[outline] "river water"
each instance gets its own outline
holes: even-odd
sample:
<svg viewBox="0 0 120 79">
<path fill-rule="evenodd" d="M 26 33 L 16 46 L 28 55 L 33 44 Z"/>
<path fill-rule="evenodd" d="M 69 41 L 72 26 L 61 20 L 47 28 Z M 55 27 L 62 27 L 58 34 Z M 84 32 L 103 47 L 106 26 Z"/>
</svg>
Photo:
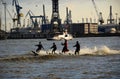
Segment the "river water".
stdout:
<svg viewBox="0 0 120 79">
<path fill-rule="evenodd" d="M 120 37 L 89 37 L 85 38 L 75 38 L 72 40 L 68 41 L 68 49 L 70 50 L 69 53 L 74 54 L 75 47 L 74 49 L 73 46 L 78 40 L 80 42 L 81 48 L 80 55 L 77 56 L 73 55 L 54 55 L 40 56 L 36 56 L 35 58 L 31 52 L 32 50 L 36 50 L 36 49 L 35 45 L 39 43 L 39 41 L 41 41 L 45 49 L 46 50 L 42 52 L 51 52 L 51 50 L 50 48 L 53 42 L 55 42 L 57 46 L 58 49 L 57 50 L 58 53 L 61 52 L 62 48 L 61 42 L 65 42 L 63 40 L 61 41 L 48 41 L 45 39 L 27 39 L 7 40 L 1 40 L 0 43 L 0 79 L 120 79 Z"/>
</svg>

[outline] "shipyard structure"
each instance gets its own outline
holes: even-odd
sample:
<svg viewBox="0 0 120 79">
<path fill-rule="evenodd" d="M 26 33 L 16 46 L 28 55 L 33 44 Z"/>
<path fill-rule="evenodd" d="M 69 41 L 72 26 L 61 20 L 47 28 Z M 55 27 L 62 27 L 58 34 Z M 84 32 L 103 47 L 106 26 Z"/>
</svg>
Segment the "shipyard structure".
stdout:
<svg viewBox="0 0 120 79">
<path fill-rule="evenodd" d="M 21 17 L 23 17 L 23 14 L 20 12 L 22 8 L 19 4 L 18 0 L 13 0 L 12 5 L 14 6 L 16 10 L 16 14 L 12 20 L 13 20 L 13 28 L 11 28 L 9 35 L 8 33 L 8 38 L 11 39 L 23 39 L 40 38 L 46 38 L 54 35 L 59 32 L 60 33 L 65 32 L 63 31 L 67 30 L 67 32 L 71 34 L 75 37 L 90 36 L 103 36 L 120 35 L 120 20 L 118 25 L 112 17 L 112 6 L 110 6 L 110 18 L 106 21 L 108 21 L 108 24 L 104 25 L 104 20 L 102 16 L 102 12 L 98 12 L 96 5 L 94 0 L 92 0 L 96 13 L 98 17 L 97 23 L 95 20 L 93 23 L 91 17 L 89 22 L 88 23 L 88 18 L 84 19 L 82 17 L 82 23 L 73 23 L 72 20 L 72 12 L 67 6 L 66 9 L 66 18 L 63 24 L 61 21 L 61 20 L 59 12 L 59 0 L 51 0 L 52 4 L 52 11 L 51 20 L 48 20 L 47 16 L 46 15 L 45 9 L 45 5 L 43 5 L 43 14 L 38 16 L 34 15 L 34 14 L 30 9 L 28 12 L 25 17 L 29 16 L 30 19 L 28 19 L 27 26 L 25 26 L 25 19 L 23 25 L 22 27 L 21 22 Z"/>
</svg>

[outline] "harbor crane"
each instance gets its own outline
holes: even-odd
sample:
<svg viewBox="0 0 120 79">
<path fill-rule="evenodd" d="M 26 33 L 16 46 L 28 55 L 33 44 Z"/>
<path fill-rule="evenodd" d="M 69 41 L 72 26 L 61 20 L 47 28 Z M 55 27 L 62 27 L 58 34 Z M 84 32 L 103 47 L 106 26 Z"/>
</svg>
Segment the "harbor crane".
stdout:
<svg viewBox="0 0 120 79">
<path fill-rule="evenodd" d="M 98 22 L 99 20 L 100 24 L 103 24 L 104 22 L 102 15 L 102 12 L 98 12 L 98 10 L 96 4 L 94 0 L 92 0 L 92 2 L 94 6 L 96 13 L 98 17 Z"/>
<path fill-rule="evenodd" d="M 37 28 L 36 24 L 37 25 L 38 25 L 37 20 L 37 18 L 41 18 L 42 20 L 42 24 L 45 23 L 44 20 L 44 16 L 40 15 L 41 16 L 35 16 L 31 10 L 29 10 L 25 17 L 25 18 L 29 15 L 33 25 L 34 25 L 34 28 Z M 35 21 L 32 19 L 35 18 Z"/>
<path fill-rule="evenodd" d="M 13 0 L 12 3 L 13 6 L 15 6 L 17 15 L 17 18 L 13 18 L 13 21 L 17 21 L 17 26 L 20 25 L 21 26 L 20 18 L 24 16 L 22 15 L 24 14 L 20 13 L 20 11 L 22 8 L 19 4 L 18 0 Z"/>
<path fill-rule="evenodd" d="M 66 7 L 66 21 L 65 19 L 64 23 L 69 24 L 73 23 L 72 22 L 71 15 L 71 10 L 68 11 L 68 7 Z"/>
</svg>

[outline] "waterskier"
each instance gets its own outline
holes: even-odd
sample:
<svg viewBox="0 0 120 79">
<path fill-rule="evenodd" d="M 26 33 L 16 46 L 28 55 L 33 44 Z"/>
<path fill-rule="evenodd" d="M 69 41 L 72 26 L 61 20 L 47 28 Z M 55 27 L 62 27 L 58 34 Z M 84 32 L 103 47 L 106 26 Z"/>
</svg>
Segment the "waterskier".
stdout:
<svg viewBox="0 0 120 79">
<path fill-rule="evenodd" d="M 79 56 L 80 49 L 80 45 L 78 41 L 76 41 L 76 45 L 72 46 L 75 47 L 76 47 L 75 54 L 75 55 L 78 54 Z"/>
<path fill-rule="evenodd" d="M 44 49 L 43 45 L 41 43 L 40 41 L 38 45 L 34 45 L 38 47 L 36 50 L 36 52 L 41 51 L 39 50 Z"/>
<path fill-rule="evenodd" d="M 61 44 L 64 46 L 62 50 L 62 53 L 68 52 L 69 51 L 68 48 L 67 40 L 65 38 L 65 42 Z"/>
<path fill-rule="evenodd" d="M 52 48 L 51 46 L 52 51 L 52 55 L 53 53 L 54 55 L 57 48 L 56 44 L 54 42 Z"/>
<path fill-rule="evenodd" d="M 41 43 L 40 41 L 38 45 L 34 45 L 38 47 L 36 50 L 36 51 L 37 52 L 33 51 L 32 51 L 35 57 L 36 56 L 38 55 L 38 53 L 35 53 L 38 52 L 42 49 L 44 49 L 42 44 Z"/>
</svg>

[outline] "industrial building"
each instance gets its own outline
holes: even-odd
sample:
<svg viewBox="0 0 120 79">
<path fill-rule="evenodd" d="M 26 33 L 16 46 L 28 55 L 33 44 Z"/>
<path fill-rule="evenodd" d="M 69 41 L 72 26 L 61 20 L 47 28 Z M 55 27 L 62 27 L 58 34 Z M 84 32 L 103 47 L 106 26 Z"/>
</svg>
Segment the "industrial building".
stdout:
<svg viewBox="0 0 120 79">
<path fill-rule="evenodd" d="M 88 34 L 97 34 L 98 32 L 98 24 L 96 23 L 73 23 L 71 26 L 71 33 L 74 35 L 81 36 L 79 35 Z"/>
</svg>

